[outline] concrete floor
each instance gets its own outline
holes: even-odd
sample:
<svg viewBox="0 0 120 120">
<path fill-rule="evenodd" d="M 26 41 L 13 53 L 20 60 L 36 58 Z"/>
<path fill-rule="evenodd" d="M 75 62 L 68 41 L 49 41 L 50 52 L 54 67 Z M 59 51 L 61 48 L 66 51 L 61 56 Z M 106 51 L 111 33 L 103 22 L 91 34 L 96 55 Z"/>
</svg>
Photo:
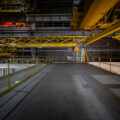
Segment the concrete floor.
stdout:
<svg viewBox="0 0 120 120">
<path fill-rule="evenodd" d="M 5 120 L 120 120 L 120 77 L 95 67 L 88 64 L 54 64 L 50 71 L 47 74 L 42 80 L 28 95 L 17 107 L 13 109 L 9 115 L 7 116 Z"/>
</svg>

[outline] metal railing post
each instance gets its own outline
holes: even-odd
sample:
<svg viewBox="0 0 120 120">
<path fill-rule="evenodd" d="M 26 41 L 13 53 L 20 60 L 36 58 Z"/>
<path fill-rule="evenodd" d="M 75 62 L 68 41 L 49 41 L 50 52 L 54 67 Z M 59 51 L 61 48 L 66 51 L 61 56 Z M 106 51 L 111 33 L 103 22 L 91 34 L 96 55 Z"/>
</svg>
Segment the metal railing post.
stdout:
<svg viewBox="0 0 120 120">
<path fill-rule="evenodd" d="M 41 65 L 43 62 L 43 56 L 41 56 Z"/>
<path fill-rule="evenodd" d="M 94 66 L 94 56 L 92 56 L 92 63 Z"/>
<path fill-rule="evenodd" d="M 99 57 L 99 68 L 100 66 L 101 59 L 99 55 Z"/>
<path fill-rule="evenodd" d="M 27 78 L 29 75 L 29 60 L 27 60 Z"/>
<path fill-rule="evenodd" d="M 36 56 L 36 71 L 38 71 L 38 58 Z"/>
<path fill-rule="evenodd" d="M 110 57 L 110 73 L 111 71 L 111 61 L 112 61 Z"/>
<path fill-rule="evenodd" d="M 94 57 L 92 57 L 92 62 L 94 62 Z"/>
<path fill-rule="evenodd" d="M 42 70 L 44 68 L 44 64 L 42 62 Z"/>
<path fill-rule="evenodd" d="M 84 56 L 83 60 L 84 58 L 84 64 L 86 61 L 86 57 L 85 46 L 84 48 Z"/>
<path fill-rule="evenodd" d="M 8 61 L 8 88 L 10 88 L 10 65 Z"/>
</svg>

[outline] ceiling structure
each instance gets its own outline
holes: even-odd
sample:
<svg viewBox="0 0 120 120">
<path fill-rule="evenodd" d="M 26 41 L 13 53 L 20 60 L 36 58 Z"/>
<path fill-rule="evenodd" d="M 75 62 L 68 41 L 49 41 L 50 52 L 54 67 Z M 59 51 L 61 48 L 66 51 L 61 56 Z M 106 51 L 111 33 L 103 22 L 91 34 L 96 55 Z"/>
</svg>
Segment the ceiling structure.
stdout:
<svg viewBox="0 0 120 120">
<path fill-rule="evenodd" d="M 1 0 L 0 3 L 1 9 L 2 7 L 1 12 L 20 12 L 20 11 L 32 13 L 47 14 L 58 14 L 59 12 L 59 14 L 63 13 L 61 14 L 66 13 L 72 13 L 72 10 L 73 0 L 58 0 L 60 1 L 54 0 Z"/>
<path fill-rule="evenodd" d="M 88 38 L 84 37 L 84 42 L 85 46 L 86 46 L 96 41 L 113 33 L 116 34 L 115 32 L 120 30 L 120 0 L 33 0 L 1 0 L 0 3 L 0 29 L 6 31 L 18 31 L 15 36 L 21 37 L 21 39 L 26 36 L 38 36 L 41 34 L 37 33 L 35 34 L 32 32 L 37 31 L 50 30 L 54 29 L 55 33 L 57 31 L 55 30 L 60 30 L 64 31 L 64 33 L 68 30 L 78 31 L 82 36 L 87 36 L 80 30 L 84 30 L 86 32 L 96 30 L 91 34 L 90 34 Z M 51 39 L 51 47 L 56 47 L 54 46 L 59 47 L 59 45 L 53 43 Z M 21 33 L 21 31 L 26 31 L 26 35 L 24 37 Z M 72 40 L 71 39 L 69 35 L 65 35 L 66 38 L 68 36 L 68 41 Z M 44 38 L 46 42 L 46 46 L 50 47 L 47 43 L 48 39 Z M 76 41 L 76 45 L 80 43 L 81 42 L 78 38 L 78 41 Z M 65 44 L 63 45 L 62 43 L 63 47 L 67 47 L 70 45 Z M 73 35 L 74 36 L 79 37 L 78 33 Z M 3 41 L 8 38 L 1 39 L 1 44 L 3 39 Z M 36 47 L 41 46 L 41 44 L 36 45 Z M 4 33 L 4 36 L 7 36 L 7 33 Z M 99 30 L 102 32 L 97 32 L 95 31 Z M 28 42 L 26 46 L 28 47 L 29 43 Z M 61 35 L 59 39 L 63 37 Z M 57 37 L 55 35 L 56 39 L 57 41 Z M 11 44 L 7 44 L 10 45 L 11 47 Z M 52 34 L 51 37 L 53 37 Z"/>
<path fill-rule="evenodd" d="M 49 46 L 50 47 L 64 47 L 62 46 L 70 47 L 74 47 L 78 44 L 76 43 L 84 42 L 85 38 L 87 38 L 90 36 L 35 36 L 33 37 L 0 37 L 1 43 L 0 41 L 0 45 L 1 49 L 3 47 L 9 47 L 13 48 L 11 47 L 18 48 L 30 48 L 39 47 L 43 47 L 45 48 Z"/>
<path fill-rule="evenodd" d="M 40 14 L 61 14 L 68 13 L 72 13 L 72 8 L 73 0 L 35 0 L 34 3 L 36 4 L 34 4 L 38 10 Z"/>
</svg>

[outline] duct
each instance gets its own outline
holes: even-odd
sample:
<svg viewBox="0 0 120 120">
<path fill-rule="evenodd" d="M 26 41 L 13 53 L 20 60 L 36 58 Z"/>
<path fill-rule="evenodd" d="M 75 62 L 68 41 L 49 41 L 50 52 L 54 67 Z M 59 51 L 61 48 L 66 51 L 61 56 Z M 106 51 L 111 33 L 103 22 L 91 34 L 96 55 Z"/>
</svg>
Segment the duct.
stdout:
<svg viewBox="0 0 120 120">
<path fill-rule="evenodd" d="M 92 2 L 91 6 L 88 11 L 86 15 L 81 23 L 79 28 L 82 29 L 92 29 L 92 27 L 106 14 L 113 6 L 114 8 L 114 5 L 119 1 L 117 0 L 93 0 L 93 4 Z"/>
<path fill-rule="evenodd" d="M 102 38 L 107 36 L 119 30 L 120 30 L 120 21 L 119 21 L 110 27 L 104 30 L 100 33 L 94 36 L 90 37 L 85 40 L 85 46 L 86 46 L 96 41 L 101 39 Z"/>
</svg>

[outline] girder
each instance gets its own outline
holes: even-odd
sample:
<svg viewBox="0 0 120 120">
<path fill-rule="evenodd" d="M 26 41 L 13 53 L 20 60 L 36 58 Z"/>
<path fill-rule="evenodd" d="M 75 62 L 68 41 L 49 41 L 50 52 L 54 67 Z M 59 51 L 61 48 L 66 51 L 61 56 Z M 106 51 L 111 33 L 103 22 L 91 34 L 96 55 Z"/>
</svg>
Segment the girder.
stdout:
<svg viewBox="0 0 120 120">
<path fill-rule="evenodd" d="M 115 6 L 115 4 L 120 0 L 93 0 L 89 1 L 91 0 L 86 0 L 85 3 L 83 2 L 85 4 L 80 4 L 82 5 L 86 8 L 88 7 L 88 6 L 86 7 L 86 5 L 89 5 L 89 7 L 88 11 L 87 9 L 85 9 L 85 10 L 81 8 L 81 6 L 79 5 L 72 8 L 74 8 L 73 10 L 73 14 L 72 18 L 71 25 L 73 28 L 74 29 L 87 29 L 85 30 L 91 29 L 95 29 L 97 27 L 97 23 L 106 15 L 109 10 Z M 106 23 L 108 24 L 103 24 L 102 22 L 102 25 L 99 25 L 103 28 L 110 27 L 108 26 L 112 25 L 112 23 L 110 24 Z M 91 4 L 86 4 L 89 3 Z"/>
<path fill-rule="evenodd" d="M 114 5 L 119 1 L 117 0 L 93 0 L 93 2 L 91 6 L 90 7 L 90 8 L 87 13 L 80 25 L 80 29 L 90 29 L 105 15 L 113 6 L 114 8 Z"/>
<path fill-rule="evenodd" d="M 0 47 L 11 47 L 24 48 L 39 47 L 72 47 L 77 45 L 78 43 L 83 42 L 84 42 L 84 40 L 89 36 L 33 36 L 31 37 L 0 37 Z"/>
<path fill-rule="evenodd" d="M 112 37 L 113 38 L 118 39 L 116 40 L 120 40 L 120 33 L 118 33 L 118 34 Z"/>
<path fill-rule="evenodd" d="M 85 42 L 85 46 L 86 46 L 98 40 L 100 40 L 100 39 L 105 37 L 119 30 L 120 30 L 120 21 L 119 21 L 110 27 L 104 30 L 100 33 L 94 36 L 87 38 Z"/>
</svg>

